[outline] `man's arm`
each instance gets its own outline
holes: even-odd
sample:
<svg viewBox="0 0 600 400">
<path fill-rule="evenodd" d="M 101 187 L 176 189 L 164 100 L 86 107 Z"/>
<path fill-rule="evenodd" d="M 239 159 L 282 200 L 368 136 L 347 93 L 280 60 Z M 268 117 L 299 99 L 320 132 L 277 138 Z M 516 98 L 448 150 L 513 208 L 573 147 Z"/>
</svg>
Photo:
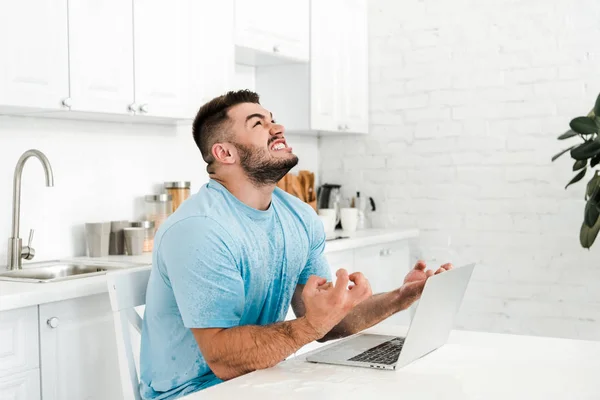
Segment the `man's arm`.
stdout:
<svg viewBox="0 0 600 400">
<path fill-rule="evenodd" d="M 344 270 L 339 270 L 336 285 L 326 284 L 326 279 L 313 276 L 309 278 L 300 294 L 304 310 L 304 315 L 295 320 L 277 323 L 266 326 L 243 326 L 228 328 L 191 328 L 203 356 L 211 370 L 222 380 L 228 380 L 255 370 L 274 366 L 306 344 L 321 338 L 337 324 L 355 307 L 371 295 L 370 287 L 363 281 L 356 280 Z M 348 288 L 349 281 L 354 281 L 354 287 Z"/>
<path fill-rule="evenodd" d="M 408 309 L 415 301 L 419 299 L 425 285 L 426 279 L 431 276 L 452 268 L 451 264 L 446 264 L 439 268 L 435 273 L 431 270 L 426 270 L 425 262 L 418 262 L 406 277 L 403 286 L 392 291 L 374 295 L 359 304 L 344 318 L 325 335 L 316 341 L 323 342 L 348 336 L 360 332 L 373 326 L 398 312 Z M 301 317 L 306 312 L 300 295 L 303 285 L 298 285 L 292 299 L 292 307 L 296 316 Z M 364 281 L 368 284 L 362 273 L 352 273 L 357 282 Z"/>
<path fill-rule="evenodd" d="M 227 380 L 260 369 L 268 368 L 277 364 L 306 344 L 318 339 L 318 334 L 308 323 L 305 316 L 297 319 L 264 326 L 242 326 L 225 329 L 217 328 L 191 329 L 207 363 L 216 376 L 223 380 Z"/>
</svg>

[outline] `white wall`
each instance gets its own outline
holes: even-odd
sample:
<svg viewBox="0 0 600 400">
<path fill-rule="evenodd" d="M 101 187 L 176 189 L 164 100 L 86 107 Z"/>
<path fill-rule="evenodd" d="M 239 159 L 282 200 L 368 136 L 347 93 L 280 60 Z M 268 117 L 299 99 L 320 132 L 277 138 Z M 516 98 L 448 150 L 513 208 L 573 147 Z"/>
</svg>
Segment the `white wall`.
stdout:
<svg viewBox="0 0 600 400">
<path fill-rule="evenodd" d="M 599 72 L 600 2 L 583 0 L 486 0 L 406 0 L 370 0 L 370 132 L 368 137 L 325 138 L 320 141 L 320 158 L 323 181 L 342 183 L 348 194 L 358 189 L 376 198 L 380 207 L 373 220 L 379 226 L 420 227 L 422 257 L 435 265 L 449 259 L 457 264 L 474 261 L 479 264 L 457 323 L 466 329 L 597 339 L 600 335 L 600 241 L 590 252 L 581 248 L 577 239 L 583 216 L 584 184 L 563 189 L 573 174 L 568 157 L 551 164 L 550 157 L 566 146 L 555 138 L 567 129 L 571 117 L 588 114 L 600 89 Z"/>
</svg>

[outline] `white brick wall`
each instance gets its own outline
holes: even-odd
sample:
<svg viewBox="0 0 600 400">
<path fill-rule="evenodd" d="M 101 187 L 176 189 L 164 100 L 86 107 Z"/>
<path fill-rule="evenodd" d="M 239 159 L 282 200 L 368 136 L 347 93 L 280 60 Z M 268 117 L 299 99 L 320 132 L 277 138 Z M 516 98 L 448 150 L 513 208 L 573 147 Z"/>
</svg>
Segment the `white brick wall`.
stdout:
<svg viewBox="0 0 600 400">
<path fill-rule="evenodd" d="M 449 259 L 458 264 L 475 260 L 479 264 L 457 323 L 463 328 L 513 333 L 600 339 L 600 241 L 590 252 L 581 248 L 577 240 L 584 207 L 582 184 L 563 190 L 572 175 L 567 157 L 551 164 L 550 157 L 564 146 L 554 138 L 566 129 L 571 118 L 588 112 L 600 89 L 600 46 L 600 2 L 593 0 L 375 0 L 370 2 L 370 101 L 371 131 L 369 136 L 321 138 L 320 146 L 321 182 L 340 182 L 348 196 L 359 190 L 376 199 L 379 207 L 372 220 L 376 226 L 420 227 L 422 257 L 434 265 Z"/>
</svg>

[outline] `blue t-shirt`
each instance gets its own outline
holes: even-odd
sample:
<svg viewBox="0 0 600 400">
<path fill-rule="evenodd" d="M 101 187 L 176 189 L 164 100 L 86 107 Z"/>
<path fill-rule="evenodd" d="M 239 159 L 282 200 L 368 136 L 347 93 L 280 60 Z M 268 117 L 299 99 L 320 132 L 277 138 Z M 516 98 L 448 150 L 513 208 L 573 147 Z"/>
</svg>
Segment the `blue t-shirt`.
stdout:
<svg viewBox="0 0 600 400">
<path fill-rule="evenodd" d="M 240 201 L 218 182 L 211 180 L 188 199 L 162 224 L 155 237 L 152 268 L 147 291 L 141 343 L 140 370 L 141 380 L 140 389 L 143 399 L 173 399 L 222 382 L 210 370 L 201 353 L 190 328 L 227 328 L 244 325 L 264 325 L 285 320 L 296 285 L 305 283 L 310 275 L 317 275 L 331 280 L 329 267 L 324 255 L 325 235 L 322 224 L 312 208 L 295 197 L 277 188 L 274 192 L 269 210 L 262 211 L 249 207 Z"/>
</svg>

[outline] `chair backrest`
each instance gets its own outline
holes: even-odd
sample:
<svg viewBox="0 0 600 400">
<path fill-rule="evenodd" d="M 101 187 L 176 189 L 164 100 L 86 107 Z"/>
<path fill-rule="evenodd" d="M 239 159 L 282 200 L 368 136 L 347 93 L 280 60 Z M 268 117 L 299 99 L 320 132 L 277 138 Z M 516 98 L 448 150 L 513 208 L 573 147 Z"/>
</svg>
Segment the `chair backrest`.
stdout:
<svg viewBox="0 0 600 400">
<path fill-rule="evenodd" d="M 146 291 L 150 275 L 150 267 L 144 267 L 106 273 L 107 281 L 114 321 L 121 381 L 123 396 L 125 400 L 141 400 L 139 389 L 139 379 L 131 337 L 131 326 L 141 337 L 142 319 L 134 308 L 145 305 Z"/>
</svg>

